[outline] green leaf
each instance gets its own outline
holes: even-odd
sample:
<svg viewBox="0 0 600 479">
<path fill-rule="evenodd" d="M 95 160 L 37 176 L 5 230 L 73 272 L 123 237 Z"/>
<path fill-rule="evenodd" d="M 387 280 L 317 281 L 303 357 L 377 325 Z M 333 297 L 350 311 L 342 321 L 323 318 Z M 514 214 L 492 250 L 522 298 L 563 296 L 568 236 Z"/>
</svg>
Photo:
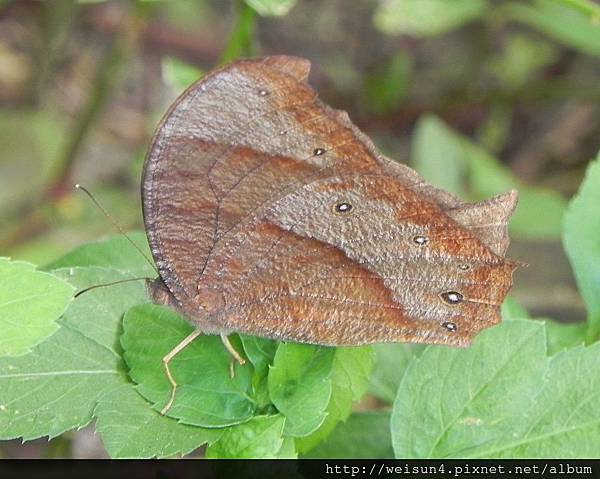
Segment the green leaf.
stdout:
<svg viewBox="0 0 600 479">
<path fill-rule="evenodd" d="M 230 377 L 229 368 L 230 356 L 218 336 L 207 336 L 197 338 L 173 358 L 169 366 L 178 385 L 174 402 L 167 415 L 178 419 L 183 423 L 205 427 L 222 427 L 241 423 L 251 418 L 256 404 L 250 396 L 252 367 L 236 365 L 234 378 Z M 193 331 L 193 327 L 179 315 L 170 309 L 155 305 L 147 304 L 134 307 L 127 312 L 123 321 L 124 333 L 121 339 L 125 360 L 130 369 L 130 376 L 137 385 L 137 389 L 158 411 L 166 404 L 170 396 L 171 386 L 164 371 L 162 359 Z"/>
<path fill-rule="evenodd" d="M 417 458 L 444 457 L 472 457 L 477 455 L 477 444 L 495 443 L 506 435 L 512 434 L 516 417 L 521 421 L 523 412 L 530 404 L 531 385 L 529 380 L 534 376 L 542 377 L 544 371 L 545 351 L 545 338 L 542 323 L 515 320 L 503 322 L 500 326 L 483 331 L 468 349 L 457 349 L 445 347 L 428 347 L 409 367 L 399 387 L 391 420 L 393 445 L 397 457 Z"/>
<path fill-rule="evenodd" d="M 298 459 L 298 454 L 296 450 L 295 442 L 294 438 L 290 437 L 284 437 L 283 444 L 281 448 L 277 453 L 277 459 Z"/>
<path fill-rule="evenodd" d="M 503 319 L 523 319 L 530 318 L 528 311 L 519 303 L 513 298 L 509 296 L 504 301 L 501 306 L 501 313 Z"/>
<path fill-rule="evenodd" d="M 491 103 L 487 116 L 477 128 L 475 135 L 477 143 L 484 149 L 491 153 L 496 153 L 500 151 L 507 145 L 510 138 L 514 110 L 512 104 L 497 100 Z"/>
<path fill-rule="evenodd" d="M 326 441 L 320 444 L 304 457 L 319 459 L 361 459 L 390 458 L 394 457 L 391 440 L 390 429 L 390 413 L 386 411 L 353 413 L 347 421 L 339 424 Z"/>
<path fill-rule="evenodd" d="M 386 114 L 395 111 L 399 108 L 409 92 L 412 69 L 412 58 L 406 53 L 401 51 L 393 56 L 382 68 L 365 77 L 364 85 L 362 91 L 364 94 L 364 105 L 367 110 L 380 115 Z"/>
<path fill-rule="evenodd" d="M 91 421 L 93 411 L 100 396 L 127 382 L 124 364 L 113 346 L 118 339 L 121 329 L 120 319 L 130 303 L 119 298 L 119 293 L 132 296 L 129 301 L 134 302 L 143 297 L 114 286 L 105 289 L 111 290 L 114 306 L 98 308 L 96 302 L 102 288 L 85 293 L 73 301 L 61 320 L 61 326 L 57 332 L 26 355 L 16 358 L 0 359 L 0 437 L 6 439 L 20 437 L 31 439 L 43 436 L 54 437 L 70 429 L 83 427 Z M 123 277 L 123 273 L 105 268 L 69 268 L 55 272 L 77 287 Z M 98 327 L 91 327 L 95 319 Z M 122 309 L 115 308 L 118 303 Z"/>
<path fill-rule="evenodd" d="M 553 0 L 555 1 L 571 7 L 578 10 L 588 16 L 589 16 L 592 21 L 597 21 L 600 17 L 600 6 L 592 0 Z"/>
<path fill-rule="evenodd" d="M 207 458 L 257 459 L 276 458 L 284 442 L 283 433 L 285 418 L 279 414 L 272 416 L 256 416 L 243 424 L 228 428 L 217 442 L 209 447 L 206 454 Z"/>
<path fill-rule="evenodd" d="M 91 421 L 94 408 L 100 395 L 122 384 L 125 380 L 120 359 L 114 353 L 78 332 L 63 326 L 55 334 L 35 348 L 29 354 L 16 358 L 0 358 L 0 439 L 10 439 L 20 437 L 27 440 L 44 436 L 55 437 L 70 429 L 83 427 Z"/>
<path fill-rule="evenodd" d="M 580 346 L 555 355 L 548 361 L 546 374 L 543 382 L 535 378 L 542 388 L 531 402 L 531 392 L 538 390 L 531 389 L 529 398 L 530 407 L 524 416 L 518 417 L 515 422 L 521 427 L 516 427 L 506 435 L 503 442 L 482 452 L 479 457 L 518 458 L 600 458 L 600 407 L 597 400 L 600 393 L 600 376 L 597 371 L 600 366 L 600 342 L 586 348 Z"/>
<path fill-rule="evenodd" d="M 44 270 L 49 270 L 67 267 L 82 266 L 102 266 L 128 272 L 133 277 L 157 277 L 156 272 L 141 254 L 123 235 L 109 237 L 95 242 L 85 244 L 73 250 L 57 260 L 44 266 Z M 147 257 L 152 258 L 144 232 L 133 232 L 128 235 Z"/>
<path fill-rule="evenodd" d="M 204 74 L 202 70 L 195 66 L 171 56 L 163 57 L 162 64 L 162 71 L 166 81 L 169 84 L 176 90 L 182 90 L 188 87 L 193 83 L 199 80 Z"/>
<path fill-rule="evenodd" d="M 353 402 L 358 401 L 366 392 L 369 382 L 369 376 L 374 363 L 374 355 L 373 348 L 369 346 L 361 347 L 345 347 L 336 348 L 332 365 L 331 376 L 332 389 L 330 401 L 327 407 L 325 419 L 318 429 L 306 437 L 298 438 L 296 444 L 298 451 L 302 453 L 311 449 L 329 435 L 340 421 L 345 421 L 351 413 Z"/>
<path fill-rule="evenodd" d="M 36 270 L 34 265 L 24 262 L 12 262 L 7 258 L 0 258 L 0 329 L 2 333 L 0 337 L 0 356 L 17 356 L 27 353 L 31 348 L 40 343 L 55 332 L 58 328 L 56 321 L 69 305 L 73 298 L 74 288 L 70 285 L 54 275 Z"/>
<path fill-rule="evenodd" d="M 247 56 L 251 56 L 255 54 L 255 41 L 256 11 L 246 3 L 241 1 L 236 3 L 237 17 L 237 21 L 233 31 L 230 36 L 229 41 L 219 60 L 221 64 L 230 62 L 240 57 Z"/>
<path fill-rule="evenodd" d="M 589 12 L 585 12 L 578 8 L 573 8 L 564 1 L 550 0 L 538 0 L 532 3 L 514 2 L 507 5 L 507 10 L 513 19 L 527 24 L 539 30 L 562 43 L 589 55 L 600 56 L 600 29 L 597 16 L 591 16 Z"/>
<path fill-rule="evenodd" d="M 500 54 L 492 57 L 488 63 L 488 66 L 493 77 L 499 80 L 507 89 L 514 90 L 527 85 L 535 71 L 547 66 L 556 61 L 558 52 L 556 48 L 549 43 L 527 35 L 517 33 L 509 36 L 505 42 L 504 51 Z"/>
<path fill-rule="evenodd" d="M 370 378 L 369 393 L 375 396 L 386 403 L 392 404 L 396 396 L 398 386 L 408 366 L 411 362 L 424 348 L 424 346 L 406 343 L 391 343 L 389 344 L 378 344 L 374 346 L 375 358 L 375 365 Z"/>
<path fill-rule="evenodd" d="M 548 339 L 548 352 L 551 356 L 556 353 L 585 343 L 586 334 L 588 329 L 586 323 L 570 323 L 566 324 L 551 320 L 546 320 L 546 327 Z"/>
<path fill-rule="evenodd" d="M 96 431 L 100 433 L 106 449 L 112 458 L 142 458 L 165 457 L 187 454 L 205 443 L 213 443 L 223 434 L 223 430 L 202 428 L 182 424 L 173 419 L 161 415 L 150 408 L 148 403 L 137 393 L 131 384 L 125 384 L 101 396 L 94 412 L 96 418 Z"/>
<path fill-rule="evenodd" d="M 464 175 L 468 178 L 470 192 L 473 199 L 480 200 L 514 189 L 519 191 L 519 204 L 510 222 L 511 232 L 523 238 L 534 239 L 552 239 L 560 236 L 562 229 L 562 221 L 566 206 L 565 200 L 558 194 L 549 190 L 524 185 L 512 174 L 510 170 L 480 147 L 450 129 L 437 117 L 427 115 L 418 122 L 415 142 L 413 144 L 413 160 L 417 170 L 436 185 L 455 191 L 459 190 L 459 178 Z M 446 171 L 444 154 L 448 156 L 451 167 Z M 440 175 L 439 171 L 445 172 Z"/>
<path fill-rule="evenodd" d="M 374 20 L 376 27 L 385 33 L 393 35 L 398 34 L 404 34 L 419 37 L 426 37 L 444 34 L 478 18 L 486 12 L 488 5 L 485 0 L 387 0 L 380 2 L 375 13 Z"/>
<path fill-rule="evenodd" d="M 268 389 L 268 371 L 273 362 L 279 343 L 275 341 L 258 337 L 241 335 L 240 338 L 242 342 L 245 354 L 254 367 L 254 372 L 252 378 L 253 395 L 257 402 L 259 407 L 263 407 L 270 404 L 270 399 Z"/>
<path fill-rule="evenodd" d="M 119 338 L 123 313 L 135 305 L 148 302 L 145 285 L 142 281 L 135 281 L 94 288 L 81 294 L 59 321 L 119 355 L 122 351 Z M 131 274 L 113 269 L 93 266 L 91 267 L 72 267 L 53 270 L 55 275 L 68 281 L 80 291 L 91 286 L 102 285 L 131 278 Z"/>
<path fill-rule="evenodd" d="M 587 323 L 573 323 L 567 324 L 544 318 L 536 318 L 536 320 L 543 320 L 546 328 L 547 344 L 548 355 L 552 355 L 561 351 L 584 343 L 587 330 Z M 502 316 L 503 320 L 518 319 L 526 319 L 530 318 L 529 313 L 513 298 L 509 297 L 502 303 Z"/>
<path fill-rule="evenodd" d="M 285 435 L 297 437 L 306 436 L 318 428 L 324 421 L 332 390 L 332 385 L 330 380 L 335 349 L 294 343 L 282 343 L 277 350 L 273 365 L 268 376 L 268 385 L 271 401 L 286 418 L 286 422 L 284 431 Z"/>
<path fill-rule="evenodd" d="M 279 343 L 273 340 L 252 336 L 241 335 L 240 338 L 242 342 L 244 350 L 248 359 L 253 365 L 257 374 L 266 376 L 275 356 Z"/>
<path fill-rule="evenodd" d="M 296 3 L 296 0 L 245 0 L 246 3 L 262 16 L 284 16 L 293 8 Z"/>
<path fill-rule="evenodd" d="M 600 207 L 600 154 L 597 160 L 591 163 L 587 170 L 585 179 L 577 194 L 570 203 L 566 214 L 563 239 L 566 251 L 572 266 L 580 292 L 586 304 L 590 328 L 589 335 L 589 340 L 597 340 L 600 336 L 600 240 Z"/>
<path fill-rule="evenodd" d="M 456 194 L 460 196 L 464 195 L 464 177 L 466 173 L 464 145 L 458 140 L 456 134 L 452 131 L 439 119 L 433 115 L 424 115 L 418 122 L 413 136 L 411 152 L 411 164 L 424 178 L 435 186 Z"/>
<path fill-rule="evenodd" d="M 549 358 L 546 354 L 545 324 L 528 320 L 512 320 L 482 332 L 467 350 L 430 346 L 410 366 L 401 383 L 391 419 L 393 445 L 397 457 L 423 458 L 478 457 L 534 458 L 545 457 L 597 457 L 600 449 L 600 406 L 596 400 L 600 390 L 600 376 L 594 372 L 600 367 L 600 344 L 588 348 L 576 347 Z"/>
</svg>

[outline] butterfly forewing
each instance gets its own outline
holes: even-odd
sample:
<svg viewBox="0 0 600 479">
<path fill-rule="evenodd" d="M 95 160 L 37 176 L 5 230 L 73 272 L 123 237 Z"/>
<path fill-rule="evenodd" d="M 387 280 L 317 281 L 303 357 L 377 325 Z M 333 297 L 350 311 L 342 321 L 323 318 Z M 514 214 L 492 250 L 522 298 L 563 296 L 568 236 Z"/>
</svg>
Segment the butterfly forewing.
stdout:
<svg viewBox="0 0 600 479">
<path fill-rule="evenodd" d="M 517 198 L 512 194 L 472 206 L 424 182 L 415 172 L 382 156 L 344 113 L 325 106 L 306 83 L 309 62 L 291 57 L 271 57 L 239 61 L 212 73 L 186 91 L 176 102 L 159 128 L 146 162 L 143 183 L 144 217 L 151 247 L 164 283 L 190 321 L 209 322 L 218 329 L 318 344 L 347 345 L 391 341 L 405 341 L 467 345 L 477 332 L 500 321 L 499 306 L 512 283 L 513 264 L 501 257 L 508 243 L 506 224 Z"/>
</svg>

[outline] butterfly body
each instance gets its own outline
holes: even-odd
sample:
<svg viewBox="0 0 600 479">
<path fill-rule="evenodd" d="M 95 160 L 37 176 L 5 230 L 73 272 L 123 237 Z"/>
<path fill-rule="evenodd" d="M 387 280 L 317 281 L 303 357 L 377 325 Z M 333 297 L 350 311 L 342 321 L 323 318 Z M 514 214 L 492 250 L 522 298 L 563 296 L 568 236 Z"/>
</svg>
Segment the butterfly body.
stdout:
<svg viewBox="0 0 600 479">
<path fill-rule="evenodd" d="M 503 258 L 508 242 L 506 224 L 517 202 L 515 191 L 479 203 L 469 204 L 425 182 L 414 171 L 383 156 L 346 115 L 323 104 L 307 84 L 309 62 L 297 58 L 280 56 L 238 61 L 216 71 L 186 90 L 167 114 L 157 132 L 145 164 L 142 191 L 146 231 L 161 278 L 149 287 L 155 301 L 176 308 L 205 333 L 239 332 L 277 339 L 328 345 L 353 345 L 400 341 L 466 346 L 479 331 L 500 322 L 499 307 L 511 286 L 515 263 Z"/>
</svg>

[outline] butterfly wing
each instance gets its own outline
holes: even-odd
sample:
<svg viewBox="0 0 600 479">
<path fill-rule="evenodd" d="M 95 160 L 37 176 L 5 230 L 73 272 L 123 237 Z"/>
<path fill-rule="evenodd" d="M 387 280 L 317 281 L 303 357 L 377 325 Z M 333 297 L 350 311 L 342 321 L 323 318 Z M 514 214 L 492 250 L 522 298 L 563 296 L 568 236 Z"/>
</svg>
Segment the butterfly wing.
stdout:
<svg viewBox="0 0 600 479">
<path fill-rule="evenodd" d="M 495 254 L 473 233 L 445 214 L 442 206 L 405 187 L 402 183 L 386 175 L 363 174 L 342 176 L 314 181 L 280 199 L 229 239 L 215 254 L 200 283 L 205 292 L 218 290 L 220 300 L 214 312 L 227 329 L 277 338 L 322 344 L 345 345 L 392 341 L 406 341 L 466 345 L 481 330 L 500 321 L 499 308 L 512 283 L 514 264 Z M 338 204 L 353 205 L 349 212 L 335 211 Z"/>
<path fill-rule="evenodd" d="M 144 214 L 150 244 L 163 280 L 188 317 L 207 319 L 226 330 L 320 344 L 357 344 L 388 341 L 409 341 L 465 345 L 478 331 L 499 321 L 499 306 L 510 287 L 514 265 L 501 257 L 507 242 L 505 227 L 512 199 L 471 206 L 423 181 L 415 172 L 382 156 L 345 115 L 322 104 L 306 83 L 308 62 L 290 57 L 269 57 L 264 59 L 239 61 L 213 73 L 184 93 L 163 121 L 146 162 L 143 192 Z M 485 224 L 493 207 L 504 212 L 493 226 Z M 353 207 L 349 215 L 335 209 L 345 202 Z"/>
<path fill-rule="evenodd" d="M 349 128 L 339 124 L 333 110 L 325 108 L 305 82 L 308 71 L 308 61 L 289 57 L 270 57 L 259 60 L 242 60 L 216 71 L 191 87 L 181 96 L 166 115 L 157 132 L 145 163 L 142 192 L 145 224 L 151 248 L 162 278 L 179 301 L 195 298 L 198 281 L 215 246 L 233 229 L 252 216 L 256 211 L 290 189 L 320 176 L 333 175 L 332 167 L 343 158 L 347 168 L 368 170 L 376 164 Z"/>
</svg>

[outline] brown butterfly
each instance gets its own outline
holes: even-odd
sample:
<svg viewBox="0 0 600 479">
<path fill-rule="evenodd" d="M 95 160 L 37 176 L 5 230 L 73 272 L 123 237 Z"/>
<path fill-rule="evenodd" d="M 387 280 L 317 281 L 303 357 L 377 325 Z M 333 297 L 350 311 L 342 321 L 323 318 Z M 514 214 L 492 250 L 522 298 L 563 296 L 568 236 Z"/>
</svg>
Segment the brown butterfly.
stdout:
<svg viewBox="0 0 600 479">
<path fill-rule="evenodd" d="M 244 362 L 226 339 L 230 332 L 323 345 L 355 345 L 397 341 L 467 346 L 478 332 L 501 321 L 499 308 L 511 285 L 516 263 L 503 258 L 508 245 L 507 222 L 517 203 L 517 192 L 510 192 L 480 203 L 467 203 L 425 182 L 415 171 L 383 156 L 343 111 L 335 110 L 322 103 L 307 83 L 310 63 L 302 58 L 276 56 L 238 61 L 214 71 L 185 91 L 168 111 L 157 131 L 145 163 L 142 186 L 145 227 L 160 277 L 149 285 L 154 302 L 175 307 L 198 328 L 163 359 L 172 387 L 171 398 L 163 413 L 171 406 L 177 385 L 168 368 L 170 359 L 201 333 L 218 334 L 237 361 Z"/>
</svg>

